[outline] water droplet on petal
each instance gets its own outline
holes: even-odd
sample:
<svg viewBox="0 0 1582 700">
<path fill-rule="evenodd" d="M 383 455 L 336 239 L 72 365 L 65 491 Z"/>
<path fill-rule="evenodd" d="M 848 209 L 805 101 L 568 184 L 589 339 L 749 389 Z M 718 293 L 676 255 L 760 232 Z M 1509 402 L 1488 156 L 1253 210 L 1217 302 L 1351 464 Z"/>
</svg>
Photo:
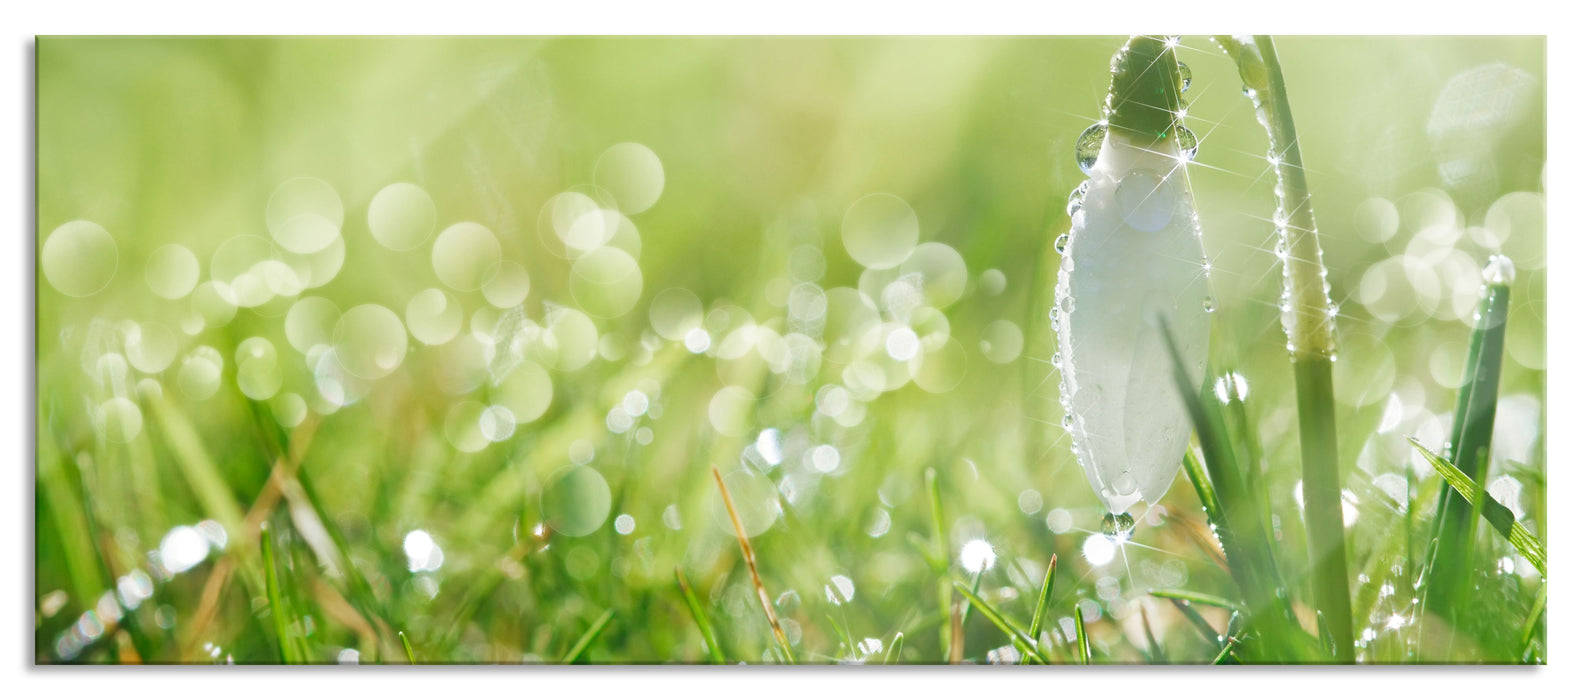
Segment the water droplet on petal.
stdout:
<svg viewBox="0 0 1582 700">
<path fill-rule="evenodd" d="M 1194 133 L 1188 128 L 1182 125 L 1176 125 L 1174 131 L 1181 156 L 1188 160 L 1194 159 L 1198 149 L 1198 140 Z"/>
<path fill-rule="evenodd" d="M 1210 313 L 1214 312 L 1216 308 L 1215 303 L 1212 297 L 1205 297 L 1203 303 L 1203 307 L 1205 311 Z"/>
<path fill-rule="evenodd" d="M 1075 153 L 1078 166 L 1084 174 L 1091 174 L 1091 169 L 1097 160 L 1107 133 L 1107 124 L 1102 121 L 1089 127 L 1079 135 L 1076 142 Z"/>
<path fill-rule="evenodd" d="M 1130 539 L 1135 526 L 1134 518 L 1129 513 L 1108 513 L 1101 523 L 1101 533 L 1114 542 L 1121 542 Z"/>
<path fill-rule="evenodd" d="M 1074 216 L 1081 208 L 1086 191 L 1086 180 L 1083 185 L 1073 189 L 1069 196 L 1066 211 L 1069 217 Z"/>
<path fill-rule="evenodd" d="M 1189 67 L 1186 63 L 1178 61 L 1178 68 L 1181 79 L 1181 91 L 1184 93 L 1189 89 L 1192 81 L 1192 73 Z"/>
<path fill-rule="evenodd" d="M 1064 254 L 1070 238 L 1069 234 L 1062 234 L 1057 237 L 1054 245 L 1057 252 Z"/>
</svg>

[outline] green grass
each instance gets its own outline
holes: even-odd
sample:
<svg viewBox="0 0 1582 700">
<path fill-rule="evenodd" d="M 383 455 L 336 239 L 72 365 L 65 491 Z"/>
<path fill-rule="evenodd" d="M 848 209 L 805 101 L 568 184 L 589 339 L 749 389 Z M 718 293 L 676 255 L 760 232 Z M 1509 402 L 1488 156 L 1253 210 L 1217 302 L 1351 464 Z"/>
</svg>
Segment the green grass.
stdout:
<svg viewBox="0 0 1582 700">
<path fill-rule="evenodd" d="M 41 39 L 38 44 L 38 248 L 65 221 L 100 222 L 119 245 L 119 271 L 103 293 L 68 298 L 37 269 L 38 377 L 33 566 L 35 663 L 333 663 L 354 653 L 361 663 L 988 663 L 1016 650 L 1022 663 L 1317 663 L 1355 656 L 1360 663 L 1544 663 L 1548 660 L 1543 231 L 1521 198 L 1542 195 L 1542 111 L 1518 114 L 1488 167 L 1498 188 L 1469 194 L 1442 181 L 1423 119 L 1451 77 L 1496 60 L 1543 80 L 1543 41 L 1529 38 L 1281 38 L 1278 70 L 1244 52 L 1225 61 L 1208 38 L 1184 37 L 1176 56 L 1191 64 L 1190 122 L 1202 142 L 1189 172 L 1214 276 L 1216 354 L 1205 382 L 1146 388 L 1191 410 L 1197 435 L 1175 483 L 1124 544 L 1092 539 L 1104 516 L 1063 431 L 1048 316 L 1068 193 L 1083 177 L 1071 160 L 1074 137 L 1093 122 L 1119 37 L 1019 39 L 808 38 L 395 40 Z M 314 295 L 345 309 L 378 303 L 402 317 L 414 293 L 441 286 L 463 309 L 459 339 L 494 327 L 485 295 L 443 287 L 427 248 L 392 252 L 373 240 L 366 215 L 374 195 L 391 182 L 419 182 L 436 203 L 436 231 L 461 220 L 485 223 L 532 280 L 522 313 L 545 327 L 548 307 L 587 307 L 586 278 L 555 252 L 551 197 L 592 182 L 604 150 L 623 141 L 647 144 L 664 164 L 665 190 L 653 208 L 627 216 L 640 238 L 641 291 L 629 312 L 591 320 L 605 342 L 581 368 L 558 369 L 560 346 L 532 345 L 553 386 L 547 409 L 503 439 L 466 452 L 450 413 L 459 403 L 503 401 L 469 339 L 428 347 L 410 335 L 399 371 L 369 384 L 362 400 L 285 428 L 272 404 L 240 393 L 236 349 L 249 337 L 268 339 L 278 354 L 283 392 L 314 399 L 316 375 L 285 330 L 287 306 L 240 310 L 226 323 L 183 332 L 191 302 L 153 296 L 144 260 L 166 243 L 191 247 L 207 280 L 218 247 L 238 232 L 269 238 L 265 210 L 278 184 L 304 174 L 333 185 L 344 208 L 345 267 Z M 919 296 L 947 325 L 961 381 L 935 394 L 879 342 L 866 358 L 843 358 L 836 326 L 802 327 L 788 300 L 803 279 L 823 291 L 827 321 L 847 312 L 832 289 L 862 289 L 882 323 L 907 289 L 852 259 L 840 232 L 852 203 L 881 191 L 908 201 L 922 241 L 947 244 L 966 273 L 925 284 Z M 1297 172 L 1321 219 L 1338 358 L 1293 366 L 1276 301 L 1286 285 L 1269 218 L 1275 186 L 1266 133 L 1240 88 L 1279 75 L 1304 159 L 1279 170 L 1288 191 Z M 1520 269 L 1502 301 L 1500 342 L 1474 324 L 1461 261 L 1487 258 L 1480 231 L 1505 220 L 1500 244 Z M 799 329 L 826 341 L 817 365 L 777 372 L 758 350 L 720 352 L 749 319 L 783 340 Z M 663 290 L 695 293 L 712 345 L 701 353 L 660 335 L 651 311 Z M 105 380 L 129 355 L 120 321 L 162 324 L 177 347 L 169 367 Z M 225 364 L 212 397 L 184 391 L 181 364 L 197 346 L 212 346 Z M 1444 615 L 1437 582 L 1414 588 L 1430 564 L 1461 579 L 1471 620 Z M 117 396 L 138 407 L 141 429 L 123 444 L 94 412 Z M 164 539 L 199 526 L 209 539 L 192 562 L 160 559 Z M 1396 275 L 1408 252 L 1441 260 L 1432 282 Z M 595 470 L 609 494 L 593 489 L 556 490 L 571 466 Z M 745 414 L 711 406 L 726 385 L 746 391 Z M 1380 234 L 1377 197 L 1397 216 L 1398 233 Z M 963 550 L 981 540 L 994 554 L 981 568 Z M 646 410 L 612 417 L 636 391 Z M 1443 536 L 1438 514 L 1465 527 Z M 1429 224 L 1459 226 L 1450 243 Z"/>
</svg>

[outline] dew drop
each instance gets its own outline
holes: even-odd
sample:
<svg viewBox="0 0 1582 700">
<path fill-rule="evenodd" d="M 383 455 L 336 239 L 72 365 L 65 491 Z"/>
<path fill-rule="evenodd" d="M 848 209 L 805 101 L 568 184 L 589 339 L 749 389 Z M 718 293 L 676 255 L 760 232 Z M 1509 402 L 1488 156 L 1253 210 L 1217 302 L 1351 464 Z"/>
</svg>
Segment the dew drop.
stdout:
<svg viewBox="0 0 1582 700">
<path fill-rule="evenodd" d="M 1069 234 L 1061 234 L 1056 238 L 1055 245 L 1055 250 L 1063 255 L 1069 242 L 1070 236 Z"/>
<path fill-rule="evenodd" d="M 1069 431 L 1074 427 L 1074 417 L 1070 414 L 1066 414 L 1062 420 L 1062 427 Z"/>
<path fill-rule="evenodd" d="M 1174 132 L 1181 156 L 1188 160 L 1193 160 L 1198 151 L 1198 140 L 1194 133 L 1188 128 L 1182 125 L 1178 125 L 1174 127 Z"/>
<path fill-rule="evenodd" d="M 1482 277 L 1486 283 L 1496 285 L 1508 285 L 1514 282 L 1515 268 L 1513 261 L 1507 256 L 1498 254 L 1490 257 L 1482 272 Z"/>
<path fill-rule="evenodd" d="M 1101 533 L 1107 537 L 1113 542 L 1122 542 L 1131 538 L 1135 525 L 1133 517 L 1125 512 L 1105 514 L 1101 526 Z"/>
<path fill-rule="evenodd" d="M 1189 67 L 1186 63 L 1178 61 L 1178 70 L 1180 74 L 1181 82 L 1181 91 L 1184 93 L 1189 89 L 1192 81 L 1192 73 Z"/>
<path fill-rule="evenodd" d="M 1213 297 L 1205 296 L 1203 303 L 1204 312 L 1212 313 L 1215 311 L 1216 307 Z"/>
<path fill-rule="evenodd" d="M 1091 170 L 1097 160 L 1107 133 L 1107 124 L 1101 121 L 1089 127 L 1078 136 L 1075 149 L 1076 160 L 1080 170 L 1085 174 L 1091 174 Z"/>
<path fill-rule="evenodd" d="M 1085 194 L 1085 188 L 1086 182 L 1084 182 L 1084 186 L 1080 186 L 1072 191 L 1069 196 L 1066 211 L 1069 217 L 1075 216 L 1081 209 Z"/>
<path fill-rule="evenodd" d="M 1074 311 L 1075 302 L 1073 296 L 1067 295 L 1061 301 L 1060 308 L 1062 312 L 1068 314 Z"/>
</svg>

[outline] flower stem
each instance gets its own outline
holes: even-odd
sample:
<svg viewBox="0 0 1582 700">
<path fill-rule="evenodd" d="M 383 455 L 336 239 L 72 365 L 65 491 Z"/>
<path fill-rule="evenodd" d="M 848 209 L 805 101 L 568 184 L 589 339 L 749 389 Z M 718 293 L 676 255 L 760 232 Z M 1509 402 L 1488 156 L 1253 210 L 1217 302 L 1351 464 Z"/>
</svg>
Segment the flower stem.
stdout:
<svg viewBox="0 0 1582 700">
<path fill-rule="evenodd" d="M 1269 159 L 1275 171 L 1278 206 L 1275 219 L 1284 271 L 1281 314 L 1295 373 L 1302 458 L 1303 506 L 1312 576 L 1313 597 L 1328 636 L 1334 640 L 1335 662 L 1355 663 L 1343 517 L 1333 394 L 1332 365 L 1335 356 L 1334 317 L 1311 198 L 1281 66 L 1271 36 L 1261 35 L 1251 39 L 1219 39 L 1223 48 L 1238 60 L 1240 72 L 1271 142 Z"/>
</svg>

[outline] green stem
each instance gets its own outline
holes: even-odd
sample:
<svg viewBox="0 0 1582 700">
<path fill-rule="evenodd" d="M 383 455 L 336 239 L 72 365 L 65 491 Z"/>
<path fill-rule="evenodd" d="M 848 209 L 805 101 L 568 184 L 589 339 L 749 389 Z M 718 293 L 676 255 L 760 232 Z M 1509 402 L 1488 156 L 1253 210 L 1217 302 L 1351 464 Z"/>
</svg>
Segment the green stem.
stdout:
<svg viewBox="0 0 1582 700">
<path fill-rule="evenodd" d="M 1343 663 L 1355 663 L 1344 525 L 1343 519 L 1330 360 L 1300 359 L 1295 366 L 1303 477 L 1303 508 L 1312 573 L 1314 602 L 1335 645 L 1335 661 Z"/>
<path fill-rule="evenodd" d="M 1284 257 L 1284 283 L 1281 312 L 1294 365 L 1302 458 L 1303 510 L 1308 539 L 1314 602 L 1335 645 L 1335 662 L 1355 663 L 1342 507 L 1331 366 L 1335 356 L 1334 323 L 1314 211 L 1280 62 L 1271 37 L 1261 34 L 1253 39 L 1253 48 L 1242 44 L 1239 56 L 1245 60 L 1253 49 L 1259 61 L 1238 60 L 1270 139 L 1279 208 L 1276 216 Z"/>
</svg>

